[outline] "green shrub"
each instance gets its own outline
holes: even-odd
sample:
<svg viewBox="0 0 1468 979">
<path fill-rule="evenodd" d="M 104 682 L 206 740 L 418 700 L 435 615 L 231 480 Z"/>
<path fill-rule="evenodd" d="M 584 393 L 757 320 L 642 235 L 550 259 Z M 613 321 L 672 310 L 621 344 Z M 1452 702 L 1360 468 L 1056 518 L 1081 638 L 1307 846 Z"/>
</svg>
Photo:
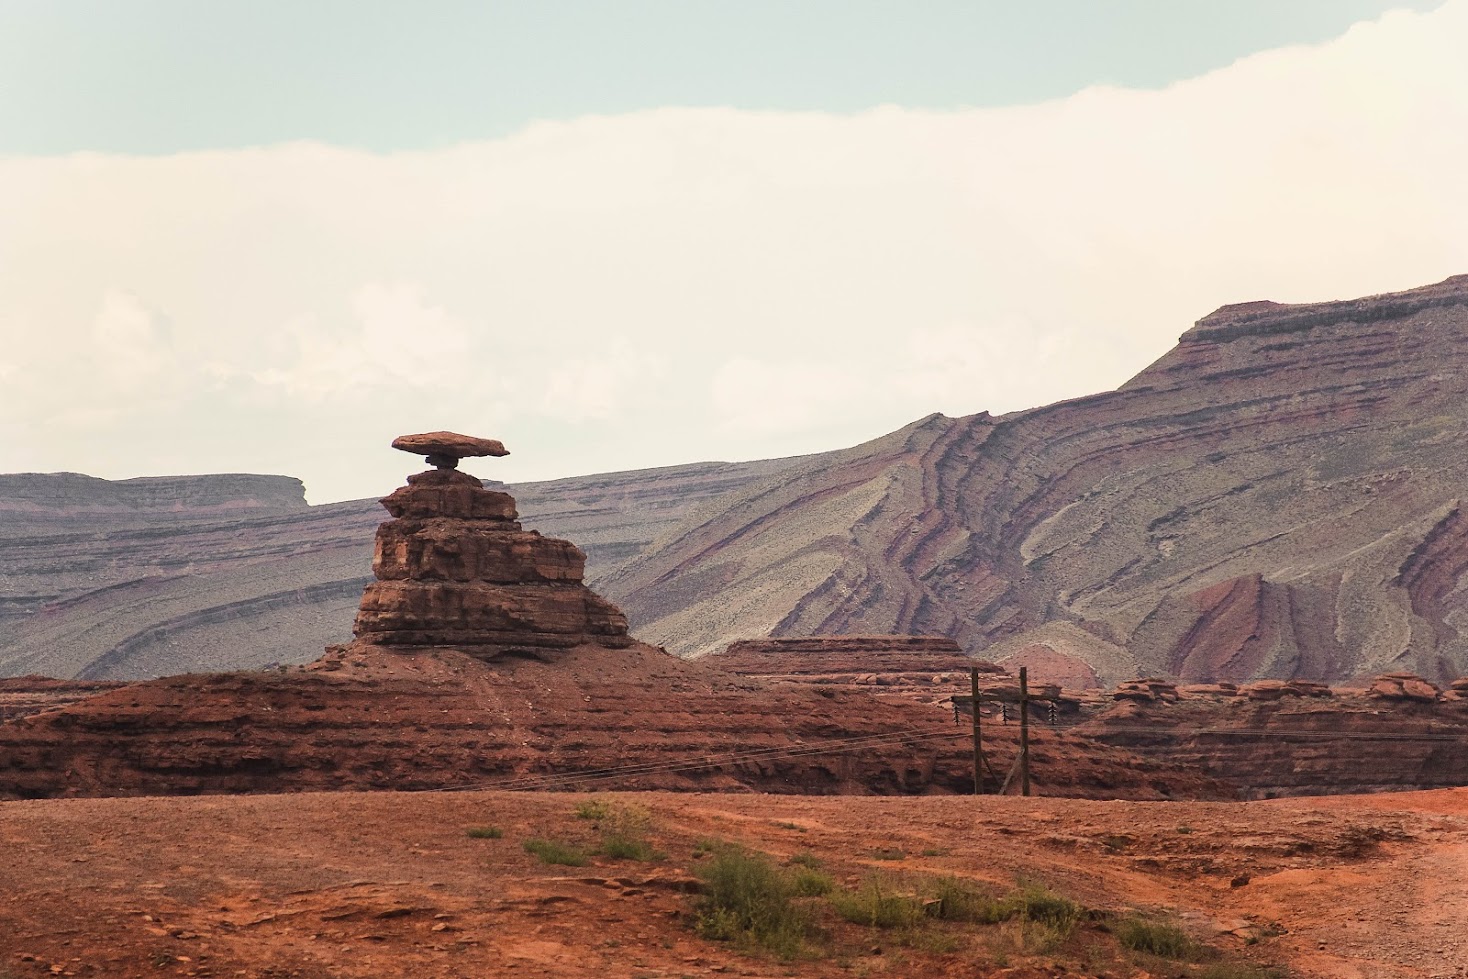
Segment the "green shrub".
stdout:
<svg viewBox="0 0 1468 979">
<path fill-rule="evenodd" d="M 604 834 L 598 853 L 613 859 L 622 859 L 646 862 L 665 859 L 666 855 L 652 847 L 650 843 L 644 839 L 617 833 Z"/>
<path fill-rule="evenodd" d="M 919 922 L 923 915 L 922 903 L 917 897 L 895 893 L 890 883 L 877 876 L 867 878 L 859 889 L 833 892 L 828 897 L 829 902 L 840 916 L 851 922 L 881 928 L 911 927 Z"/>
<path fill-rule="evenodd" d="M 1133 916 L 1122 919 L 1113 929 L 1120 943 L 1128 949 L 1170 959 L 1186 959 L 1195 957 L 1198 952 L 1198 945 L 1176 924 Z"/>
<path fill-rule="evenodd" d="M 696 874 L 705 883 L 705 893 L 694 919 L 695 930 L 703 937 L 767 950 L 782 958 L 792 959 L 803 951 L 810 924 L 806 909 L 791 902 L 795 894 L 793 883 L 768 857 L 733 845 L 721 845 L 713 849 L 711 858 L 696 868 Z"/>
<path fill-rule="evenodd" d="M 830 875 L 821 871 L 805 867 L 799 867 L 789 873 L 789 879 L 793 890 L 796 895 L 806 897 L 823 896 L 831 892 L 834 887 L 834 881 Z"/>
<path fill-rule="evenodd" d="M 523 847 L 525 851 L 534 855 L 543 863 L 548 864 L 575 866 L 584 866 L 588 861 L 588 854 L 580 848 L 556 841 L 540 839 L 532 839 L 524 842 Z"/>
<path fill-rule="evenodd" d="M 646 838 L 652 821 L 647 810 L 639 806 L 601 804 L 599 820 L 602 828 L 602 838 L 598 853 L 616 859 L 627 859 L 645 862 L 664 859 L 667 855 L 656 850 Z"/>
<path fill-rule="evenodd" d="M 503 832 L 500 828 L 492 826 L 470 827 L 466 832 L 466 835 L 471 838 L 482 839 L 501 839 L 503 836 Z"/>
<path fill-rule="evenodd" d="M 941 877 L 934 882 L 932 892 L 933 902 L 926 907 L 929 915 L 945 920 L 979 923 L 993 923 L 1002 919 L 997 909 L 996 901 L 990 896 L 971 884 L 954 877 Z"/>
<path fill-rule="evenodd" d="M 574 813 L 577 818 L 592 821 L 599 821 L 611 815 L 613 808 L 611 804 L 601 800 L 592 799 L 584 801 L 576 806 Z"/>
<path fill-rule="evenodd" d="M 1029 954 L 1047 954 L 1056 950 L 1070 938 L 1082 917 L 1082 909 L 1073 902 L 1051 892 L 1042 886 L 1033 884 L 1024 886 L 996 900 L 985 902 L 981 900 L 971 905 L 972 919 L 984 923 L 1007 922 L 1005 935 L 1017 951 Z"/>
<path fill-rule="evenodd" d="M 884 848 L 873 851 L 872 856 L 874 859 L 887 861 L 895 861 L 906 860 L 907 854 L 903 850 L 895 848 Z"/>
<path fill-rule="evenodd" d="M 813 854 L 808 851 L 804 851 L 793 855 L 788 859 L 788 864 L 814 869 L 818 869 L 822 866 L 824 862 Z"/>
<path fill-rule="evenodd" d="M 1050 891 L 1041 885 L 1029 884 L 995 902 L 994 909 L 1000 921 L 1018 917 L 1027 921 L 1047 924 L 1064 930 L 1068 936 L 1082 918 L 1082 909 L 1075 903 Z"/>
</svg>

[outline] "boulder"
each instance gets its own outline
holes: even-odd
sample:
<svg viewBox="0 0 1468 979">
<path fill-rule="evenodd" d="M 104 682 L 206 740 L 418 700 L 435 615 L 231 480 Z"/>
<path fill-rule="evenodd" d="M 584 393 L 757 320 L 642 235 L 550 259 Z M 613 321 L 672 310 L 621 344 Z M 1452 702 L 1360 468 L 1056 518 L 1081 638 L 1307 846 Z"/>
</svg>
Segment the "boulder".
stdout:
<svg viewBox="0 0 1468 979">
<path fill-rule="evenodd" d="M 1367 691 L 1367 696 L 1380 699 L 1407 700 L 1422 702 L 1435 702 L 1441 693 L 1437 687 L 1420 677 L 1409 673 L 1381 674 L 1373 680 Z"/>
</svg>

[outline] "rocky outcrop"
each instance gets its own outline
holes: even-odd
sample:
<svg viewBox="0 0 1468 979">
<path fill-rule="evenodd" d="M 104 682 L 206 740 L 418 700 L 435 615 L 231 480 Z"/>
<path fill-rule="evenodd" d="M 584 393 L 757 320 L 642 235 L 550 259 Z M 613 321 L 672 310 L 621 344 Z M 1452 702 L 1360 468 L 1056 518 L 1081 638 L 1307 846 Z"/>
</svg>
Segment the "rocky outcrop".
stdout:
<svg viewBox="0 0 1468 979">
<path fill-rule="evenodd" d="M 485 489 L 478 479 L 447 466 L 416 475 L 381 503 L 394 518 L 378 527 L 372 568 L 376 579 L 365 590 L 353 630 L 359 643 L 400 648 L 453 647 L 481 658 L 567 648 L 594 643 L 620 649 L 631 644 L 623 614 L 583 584 L 584 556 L 572 543 L 523 530 L 516 518 L 515 501 L 509 494 Z M 431 445 L 429 458 L 447 459 L 455 442 L 442 440 Z"/>
<path fill-rule="evenodd" d="M 40 673 L 48 676 L 135 679 L 186 672 L 252 669 L 272 663 L 302 664 L 350 634 L 372 555 L 372 534 L 383 512 L 375 500 L 307 507 L 298 480 L 266 476 L 207 476 L 111 481 L 67 474 L 0 476 L 0 676 Z M 627 558 L 707 501 L 799 460 L 745 463 L 709 463 L 499 487 L 517 495 L 522 524 L 554 536 L 572 536 L 585 551 L 589 580 Z"/>
<path fill-rule="evenodd" d="M 916 793 L 964 790 L 971 786 L 970 747 L 943 713 L 901 700 L 885 701 L 849 691 L 759 682 L 674 656 L 629 638 L 620 611 L 582 585 L 580 551 L 518 527 L 513 499 L 446 465 L 441 445 L 436 471 L 419 474 L 383 501 L 393 518 L 378 532 L 374 581 L 364 593 L 355 638 L 303 669 L 181 676 L 127 685 L 0 724 L 0 798 L 366 788 L 421 789 L 472 785 L 547 788 L 755 788 L 763 791 Z M 1167 766 L 1143 773 L 1132 754 L 1054 732 L 1033 753 L 1033 781 L 1052 794 L 1145 798 L 1227 796 L 1218 784 Z M 990 749 L 997 765 L 1014 756 L 1014 737 L 995 737 Z"/>
<path fill-rule="evenodd" d="M 1199 321 L 1171 352 L 1118 390 L 1000 417 L 928 418 L 865 445 L 812 459 L 733 494 L 603 583 L 641 634 L 687 655 L 713 651 L 731 634 L 793 636 L 872 631 L 953 635 L 970 654 L 1004 662 L 1007 652 L 1046 646 L 1062 657 L 1082 657 L 1106 685 L 1143 674 L 1172 674 L 1190 682 L 1298 677 L 1321 682 L 1401 669 L 1439 680 L 1468 671 L 1468 639 L 1456 625 L 1468 612 L 1468 527 L 1460 503 L 1468 468 L 1468 276 L 1433 286 L 1350 302 L 1226 307 Z M 1057 625 L 1069 626 L 1061 652 L 1054 646 Z"/>
<path fill-rule="evenodd" d="M 262 672 L 180 676 L 136 683 L 0 725 L 0 799 L 19 798 L 365 789 L 416 790 L 469 786 L 490 788 L 734 790 L 810 794 L 894 794 L 966 792 L 972 785 L 970 744 L 945 712 L 901 701 L 743 678 L 639 644 L 618 651 L 595 645 L 560 651 L 554 660 L 511 656 L 489 662 L 452 650 L 405 651 L 366 645 L 339 648 L 306 668 Z M 1059 731 L 1037 731 L 1032 775 L 1039 794 L 1102 798 L 1228 798 L 1233 792 L 1216 782 L 1168 764 L 1147 765 L 1135 754 Z M 1017 748 L 1014 725 L 985 737 L 994 768 L 1007 772 Z"/>
<path fill-rule="evenodd" d="M 708 665 L 738 675 L 774 682 L 791 682 L 813 685 L 825 689 L 839 689 L 900 696 L 922 703 L 935 704 L 969 690 L 971 668 L 979 668 L 986 681 L 1007 676 L 999 666 L 967 656 L 952 638 L 927 636 L 826 636 L 802 638 L 742 640 L 705 659 Z"/>
<path fill-rule="evenodd" d="M 1187 685 L 1176 689 L 1154 681 L 1130 681 L 1114 690 L 1115 704 L 1094 714 L 1068 730 L 1136 752 L 1158 763 L 1181 764 L 1234 786 L 1252 799 L 1290 795 L 1348 794 L 1468 785 L 1468 759 L 1459 748 L 1468 737 L 1468 701 L 1454 692 L 1468 690 L 1468 679 L 1455 680 L 1446 691 L 1412 674 L 1398 673 L 1372 678 L 1365 686 L 1331 688 L 1319 683 L 1267 680 L 1241 685 Z"/>
<path fill-rule="evenodd" d="M 16 719 L 69 704 L 123 685 L 119 682 L 62 680 L 37 676 L 0 679 L 0 722 Z"/>
</svg>

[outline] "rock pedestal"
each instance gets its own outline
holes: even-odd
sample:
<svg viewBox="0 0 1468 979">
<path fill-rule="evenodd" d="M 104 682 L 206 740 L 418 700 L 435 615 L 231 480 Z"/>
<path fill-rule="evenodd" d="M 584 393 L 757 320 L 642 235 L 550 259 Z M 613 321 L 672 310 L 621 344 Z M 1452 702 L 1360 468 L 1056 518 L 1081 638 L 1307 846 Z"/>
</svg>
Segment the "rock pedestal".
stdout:
<svg viewBox="0 0 1468 979">
<path fill-rule="evenodd" d="M 381 503 L 394 518 L 378 527 L 373 564 L 376 579 L 365 591 L 353 629 L 359 643 L 400 648 L 451 647 L 483 660 L 510 654 L 539 654 L 590 643 L 619 649 L 631 645 L 624 614 L 583 584 L 585 556 L 574 544 L 521 529 L 511 495 L 484 489 L 479 480 L 452 467 L 418 473 Z"/>
</svg>

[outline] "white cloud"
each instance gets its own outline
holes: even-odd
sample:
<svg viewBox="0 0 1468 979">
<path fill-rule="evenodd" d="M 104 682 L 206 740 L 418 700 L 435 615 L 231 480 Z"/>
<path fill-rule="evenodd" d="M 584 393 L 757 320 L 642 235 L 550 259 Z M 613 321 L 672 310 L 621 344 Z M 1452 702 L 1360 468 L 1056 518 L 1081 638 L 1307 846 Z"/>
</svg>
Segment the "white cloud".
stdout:
<svg viewBox="0 0 1468 979">
<path fill-rule="evenodd" d="M 1272 51 L 1158 92 L 1094 89 L 1047 105 L 943 113 L 887 107 L 852 116 L 680 108 L 535 125 L 510 139 L 387 156 L 312 144 L 148 158 L 0 158 L 0 469 L 73 469 L 111 476 L 183 470 L 286 471 L 305 477 L 315 500 L 380 493 L 404 468 L 379 445 L 404 429 L 458 427 L 505 439 L 516 453 L 491 474 L 518 479 L 707 458 L 760 456 L 852 444 L 930 412 L 1007 411 L 1114 386 L 1163 353 L 1192 320 L 1227 301 L 1335 299 L 1421 284 L 1468 270 L 1468 99 L 1468 0 L 1453 0 L 1430 14 L 1393 13 L 1323 46 Z"/>
</svg>

